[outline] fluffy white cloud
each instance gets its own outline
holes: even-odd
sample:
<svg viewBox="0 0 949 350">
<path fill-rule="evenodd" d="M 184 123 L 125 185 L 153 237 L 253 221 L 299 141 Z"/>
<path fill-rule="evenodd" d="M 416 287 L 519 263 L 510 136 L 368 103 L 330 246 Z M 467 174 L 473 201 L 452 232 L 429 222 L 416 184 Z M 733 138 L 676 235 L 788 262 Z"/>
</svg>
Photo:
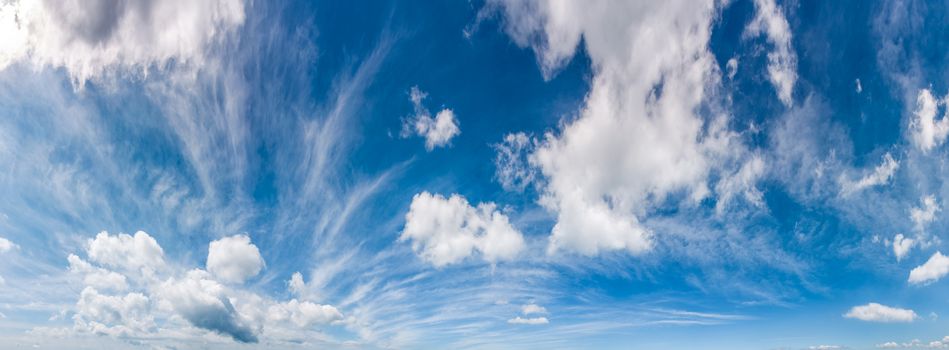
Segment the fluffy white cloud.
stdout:
<svg viewBox="0 0 949 350">
<path fill-rule="evenodd" d="M 875 167 L 873 171 L 855 182 L 848 179 L 841 177 L 841 194 L 845 196 L 862 190 L 869 187 L 887 184 L 899 168 L 899 163 L 888 153 L 886 153 L 881 164 Z"/>
<path fill-rule="evenodd" d="M 910 139 L 921 151 L 927 152 L 940 145 L 944 142 L 949 134 L 949 118 L 945 115 L 937 121 L 935 120 L 939 104 L 945 105 L 947 100 L 949 100 L 949 95 L 942 101 L 937 101 L 934 97 L 929 89 L 923 89 L 918 92 L 917 99 L 917 106 L 910 121 L 909 126 Z"/>
<path fill-rule="evenodd" d="M 406 137 L 414 133 L 414 134 L 425 138 L 425 145 L 427 150 L 430 151 L 437 147 L 441 147 L 447 145 L 451 139 L 461 133 L 454 112 L 450 109 L 444 109 L 440 111 L 433 118 L 421 102 L 428 95 L 416 87 L 412 87 L 410 94 L 410 98 L 414 106 L 415 111 L 415 115 L 405 120 L 403 126 L 402 137 Z"/>
<path fill-rule="evenodd" d="M 161 1 L 93 0 L 88 1 L 72 0 L 62 1 L 20 0 L 0 4 L 0 32 L 5 33 L 0 40 L 0 70 L 18 61 L 27 61 L 38 67 L 65 68 L 79 86 L 89 79 L 117 70 L 142 71 L 171 64 L 182 65 L 191 64 L 200 65 L 205 61 L 207 48 L 220 40 L 221 36 L 241 25 L 245 17 L 243 1 L 237 0 L 188 1 L 184 0 Z"/>
<path fill-rule="evenodd" d="M 0 253 L 3 253 L 11 251 L 13 249 L 18 247 L 18 246 L 7 239 L 2 237 L 0 237 Z"/>
<path fill-rule="evenodd" d="M 755 0 L 757 12 L 755 17 L 746 30 L 745 36 L 754 36 L 765 33 L 774 50 L 768 53 L 768 68 L 769 78 L 777 91 L 779 99 L 787 106 L 792 105 L 793 101 L 792 93 L 797 77 L 796 67 L 797 59 L 791 45 L 792 35 L 788 22 L 774 0 Z"/>
<path fill-rule="evenodd" d="M 69 263 L 69 271 L 79 274 L 83 276 L 85 285 L 93 287 L 99 290 L 108 290 L 123 291 L 128 289 L 127 279 L 124 275 L 98 267 L 93 266 L 74 254 L 70 254 L 67 259 Z"/>
<path fill-rule="evenodd" d="M 869 304 L 852 307 L 844 316 L 844 317 L 873 322 L 912 322 L 918 317 L 913 310 L 890 307 L 876 303 L 867 303 Z"/>
<path fill-rule="evenodd" d="M 726 129 L 727 116 L 715 114 L 706 118 L 698 114 L 697 109 L 720 79 L 720 73 L 708 48 L 711 23 L 716 13 L 716 1 L 600 1 L 594 2 L 493 1 L 505 15 L 505 30 L 518 45 L 533 47 L 544 74 L 549 77 L 569 61 L 582 41 L 592 62 L 595 74 L 578 119 L 566 122 L 560 132 L 548 134 L 530 157 L 543 176 L 541 204 L 558 216 L 551 234 L 548 252 L 564 249 L 591 255 L 603 250 L 626 250 L 632 253 L 645 252 L 653 247 L 653 233 L 641 223 L 642 216 L 674 195 L 696 203 L 709 195 L 708 177 L 723 161 L 744 150 Z M 741 165 L 745 161 L 727 162 Z"/>
<path fill-rule="evenodd" d="M 924 284 L 934 282 L 949 274 L 949 258 L 941 254 L 941 252 L 937 251 L 923 264 L 911 270 L 908 280 L 909 283 L 916 284 Z"/>
<path fill-rule="evenodd" d="M 291 278 L 288 282 L 288 290 L 295 295 L 300 296 L 305 292 L 306 285 L 300 272 L 294 272 L 291 277 Z"/>
<path fill-rule="evenodd" d="M 164 252 L 153 237 L 142 231 L 136 232 L 134 236 L 122 233 L 113 236 L 103 230 L 93 239 L 88 240 L 88 256 L 92 261 L 125 271 L 141 271 L 148 275 L 165 265 Z"/>
<path fill-rule="evenodd" d="M 234 235 L 210 242 L 206 266 L 208 271 L 220 280 L 229 283 L 242 283 L 247 279 L 257 275 L 265 265 L 263 260 L 257 247 L 251 243 L 250 238 L 246 235 Z"/>
<path fill-rule="evenodd" d="M 207 272 L 195 269 L 190 271 L 182 278 L 170 278 L 161 285 L 157 293 L 162 299 L 164 307 L 172 309 L 179 315 L 195 326 L 217 332 L 232 337 L 239 342 L 257 342 L 257 335 L 237 312 L 226 294 L 226 289 L 223 285 L 212 279 Z"/>
<path fill-rule="evenodd" d="M 307 301 L 301 302 L 294 299 L 287 302 L 273 305 L 268 309 L 268 320 L 279 322 L 289 321 L 298 327 L 305 328 L 320 324 L 327 324 L 342 319 L 343 316 L 334 306 L 317 304 Z"/>
<path fill-rule="evenodd" d="M 459 262 L 477 250 L 486 261 L 493 262 L 512 259 L 524 248 L 524 241 L 521 233 L 512 226 L 506 216 L 498 211 L 493 203 L 482 203 L 473 208 L 462 196 L 455 194 L 447 198 L 440 195 L 423 192 L 414 196 L 409 211 L 406 215 L 406 223 L 399 241 L 411 240 L 413 249 L 417 253 L 425 260 L 438 267 L 453 263 Z"/>
<path fill-rule="evenodd" d="M 914 339 L 908 342 L 899 343 L 897 342 L 891 341 L 875 345 L 878 348 L 892 349 L 903 348 L 949 348 L 949 336 L 945 336 L 940 340 L 934 340 L 927 343 L 922 342 L 918 339 Z"/>
<path fill-rule="evenodd" d="M 150 313 L 150 301 L 148 297 L 140 293 L 129 293 L 123 296 L 102 295 L 95 289 L 87 286 L 81 293 L 76 306 L 76 314 L 74 318 L 77 327 L 96 333 L 102 333 L 116 336 L 129 335 L 133 333 L 147 330 L 154 327 L 154 320 Z"/>
<path fill-rule="evenodd" d="M 906 237 L 900 233 L 901 234 L 896 234 L 893 240 L 892 245 L 893 252 L 899 262 L 915 244 L 916 242 L 914 239 Z"/>
<path fill-rule="evenodd" d="M 925 229 L 925 225 L 935 220 L 936 212 L 941 210 L 936 200 L 934 195 L 929 195 L 921 199 L 922 206 L 918 208 L 911 208 L 910 213 L 910 219 L 914 222 L 916 230 L 921 232 Z"/>
<path fill-rule="evenodd" d="M 538 325 L 544 324 L 548 324 L 549 320 L 545 317 L 527 318 L 523 318 L 519 316 L 512 319 L 507 320 L 507 323 L 512 324 Z"/>
</svg>

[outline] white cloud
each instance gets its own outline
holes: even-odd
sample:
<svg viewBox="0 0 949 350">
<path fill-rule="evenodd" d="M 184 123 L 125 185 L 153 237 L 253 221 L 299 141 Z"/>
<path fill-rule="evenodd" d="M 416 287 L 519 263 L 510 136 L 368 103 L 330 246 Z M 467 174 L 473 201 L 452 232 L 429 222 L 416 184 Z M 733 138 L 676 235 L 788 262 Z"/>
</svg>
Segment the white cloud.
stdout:
<svg viewBox="0 0 949 350">
<path fill-rule="evenodd" d="M 122 233 L 112 236 L 103 230 L 93 239 L 88 240 L 88 255 L 91 260 L 111 267 L 126 271 L 141 271 L 148 275 L 165 265 L 163 251 L 154 238 L 142 231 L 136 232 L 134 236 Z"/>
<path fill-rule="evenodd" d="M 417 86 L 411 88 L 410 95 L 410 99 L 414 104 L 415 115 L 405 120 L 403 124 L 402 137 L 407 137 L 413 133 L 416 135 L 424 137 L 426 149 L 430 151 L 437 147 L 441 147 L 446 145 L 456 136 L 461 133 L 454 112 L 450 109 L 444 109 L 438 112 L 433 118 L 422 104 L 422 100 L 427 96 L 427 93 L 421 92 Z"/>
<path fill-rule="evenodd" d="M 232 337 L 237 341 L 255 343 L 258 339 L 254 331 L 247 325 L 245 320 L 238 314 L 230 299 L 226 296 L 226 289 L 223 285 L 212 279 L 207 272 L 196 269 L 190 271 L 182 278 L 170 278 L 159 287 L 157 294 L 161 297 L 164 307 L 173 310 L 179 315 L 195 326 L 217 332 Z"/>
<path fill-rule="evenodd" d="M 2 237 L 0 237 L 0 253 L 5 253 L 10 251 L 16 248 L 18 248 L 18 246 L 7 239 Z"/>
<path fill-rule="evenodd" d="M 836 345 L 814 345 L 816 346 L 811 346 L 807 349 L 812 350 L 834 350 L 843 349 L 843 347 Z"/>
<path fill-rule="evenodd" d="M 117 336 L 128 335 L 132 332 L 144 331 L 154 327 L 154 320 L 150 313 L 150 299 L 142 293 L 129 293 L 123 296 L 116 296 L 102 295 L 95 289 L 87 286 L 80 294 L 74 319 L 77 327 L 96 333 L 102 333 Z"/>
<path fill-rule="evenodd" d="M 507 323 L 512 324 L 538 325 L 547 324 L 549 323 L 549 320 L 545 317 L 527 318 L 523 318 L 519 316 L 512 319 L 507 320 Z"/>
<path fill-rule="evenodd" d="M 891 341 L 875 345 L 878 348 L 892 349 L 903 348 L 949 348 L 949 336 L 945 336 L 940 340 L 934 340 L 927 343 L 922 342 L 918 339 L 914 339 L 908 342 L 899 343 L 894 341 Z"/>
<path fill-rule="evenodd" d="M 909 126 L 910 139 L 914 145 L 925 153 L 942 144 L 946 139 L 949 134 L 949 118 L 945 115 L 937 121 L 935 119 L 939 104 L 945 105 L 946 101 L 937 101 L 934 97 L 929 89 L 923 89 L 918 92 L 917 99 L 917 106 L 910 121 Z M 949 94 L 945 99 L 949 100 Z"/>
<path fill-rule="evenodd" d="M 733 79 L 737 72 L 739 61 L 738 59 L 733 57 L 733 58 L 729 59 L 726 64 L 726 73 L 729 79 Z"/>
<path fill-rule="evenodd" d="M 773 51 L 768 53 L 768 69 L 769 77 L 777 92 L 779 99 L 787 106 L 791 106 L 793 102 L 793 90 L 797 77 L 796 67 L 797 59 L 791 45 L 792 34 L 787 20 L 774 0 L 755 0 L 757 14 L 746 30 L 746 36 L 753 36 L 765 33 L 769 42 L 774 46 Z"/>
<path fill-rule="evenodd" d="M 536 172 L 536 168 L 529 163 L 529 154 L 537 147 L 537 142 L 522 132 L 507 134 L 504 138 L 502 143 L 495 145 L 496 153 L 495 163 L 496 171 L 496 178 L 505 190 L 510 191 L 522 191 L 535 180 Z"/>
<path fill-rule="evenodd" d="M 911 322 L 918 318 L 916 314 L 913 310 L 890 307 L 876 303 L 867 303 L 869 304 L 853 307 L 843 316 L 864 321 L 875 322 Z"/>
<path fill-rule="evenodd" d="M 485 261 L 492 262 L 513 259 L 524 247 L 523 236 L 510 223 L 507 217 L 498 211 L 493 203 L 482 203 L 473 208 L 462 196 L 455 194 L 447 198 L 440 195 L 423 192 L 414 196 L 408 212 L 404 228 L 399 241 L 411 240 L 413 249 L 417 253 L 425 260 L 438 267 L 461 261 L 476 250 L 480 252 Z"/>
<path fill-rule="evenodd" d="M 910 218 L 914 223 L 917 231 L 921 232 L 925 229 L 925 225 L 934 221 L 936 212 L 940 211 L 941 209 L 937 203 L 934 195 L 929 195 L 921 199 L 922 206 L 918 208 L 911 208 L 910 213 Z"/>
<path fill-rule="evenodd" d="M 343 315 L 334 307 L 329 305 L 321 305 L 306 301 L 300 302 L 294 299 L 287 302 L 273 305 L 268 310 L 268 319 L 278 322 L 289 321 L 298 327 L 305 328 L 313 327 L 313 325 L 326 324 L 342 319 Z"/>
<path fill-rule="evenodd" d="M 941 254 L 941 252 L 937 251 L 923 264 L 911 270 L 908 280 L 909 283 L 914 284 L 924 284 L 934 282 L 949 274 L 949 258 Z"/>
<path fill-rule="evenodd" d="M 200 65 L 204 63 L 208 47 L 221 40 L 222 35 L 232 31 L 243 23 L 245 17 L 243 1 L 237 0 L 188 1 L 184 0 L 171 1 L 145 2 L 118 0 L 62 1 L 19 0 L 0 4 L 0 29 L 5 35 L 0 41 L 0 71 L 15 62 L 26 61 L 37 67 L 65 68 L 76 84 L 82 85 L 86 80 L 119 70 L 145 72 L 152 68 L 161 68 L 167 65 Z"/>
<path fill-rule="evenodd" d="M 862 92 L 863 90 L 861 82 L 859 78 L 858 77 L 855 81 L 855 90 L 858 94 Z"/>
<path fill-rule="evenodd" d="M 85 285 L 93 287 L 99 290 L 108 290 L 123 291 L 128 289 L 127 279 L 124 275 L 98 267 L 93 266 L 74 254 L 70 254 L 67 259 L 69 263 L 69 271 L 79 274 L 83 276 Z"/>
<path fill-rule="evenodd" d="M 902 234 L 896 234 L 893 240 L 892 245 L 893 250 L 898 262 L 908 253 L 911 248 L 915 245 L 916 241 L 913 239 L 906 237 Z"/>
<path fill-rule="evenodd" d="M 841 194 L 845 196 L 862 190 L 869 187 L 887 184 L 899 168 L 899 163 L 887 152 L 883 157 L 882 163 L 874 168 L 873 172 L 868 174 L 856 181 L 851 181 L 845 178 L 841 177 Z"/>
<path fill-rule="evenodd" d="M 251 243 L 249 236 L 245 235 L 234 235 L 210 242 L 206 266 L 208 271 L 220 280 L 229 283 L 242 283 L 247 279 L 257 275 L 265 265 L 258 249 L 255 245 Z"/>
<path fill-rule="evenodd" d="M 523 315 L 540 314 L 546 314 L 547 312 L 546 308 L 543 308 L 545 307 L 534 304 L 529 304 L 522 306 L 522 307 L 521 311 Z"/>
<path fill-rule="evenodd" d="M 697 202 L 709 195 L 708 176 L 724 157 L 739 153 L 744 148 L 732 143 L 733 135 L 725 131 L 727 116 L 715 115 L 709 122 L 696 113 L 710 86 L 721 81 L 714 58 L 708 50 L 711 23 L 716 11 L 715 1 L 582 2 L 498 1 L 506 17 L 505 30 L 518 45 L 533 47 L 545 76 L 549 77 L 571 59 L 582 40 L 596 73 L 578 119 L 566 122 L 560 132 L 548 134 L 532 155 L 532 160 L 545 179 L 540 204 L 558 216 L 551 234 L 548 252 L 564 249 L 591 255 L 603 250 L 626 250 L 634 254 L 651 250 L 653 233 L 641 224 L 641 217 L 674 194 L 685 194 L 690 201 Z"/>
<path fill-rule="evenodd" d="M 305 292 L 306 285 L 300 272 L 294 272 L 291 277 L 291 278 L 288 282 L 288 290 L 295 295 L 300 296 Z"/>
</svg>

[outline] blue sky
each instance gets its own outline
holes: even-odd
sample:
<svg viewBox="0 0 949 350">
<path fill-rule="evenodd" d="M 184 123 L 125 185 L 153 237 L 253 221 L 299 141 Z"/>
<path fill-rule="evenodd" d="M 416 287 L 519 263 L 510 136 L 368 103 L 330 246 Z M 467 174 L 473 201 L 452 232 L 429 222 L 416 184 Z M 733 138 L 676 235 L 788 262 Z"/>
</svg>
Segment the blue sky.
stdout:
<svg viewBox="0 0 949 350">
<path fill-rule="evenodd" d="M 936 1 L 630 1 L 272 2 L 235 0 L 143 2 L 116 0 L 55 2 L 16 0 L 0 2 L 0 297 L 0 348 L 179 349 L 197 348 L 516 349 L 856 349 L 949 347 L 947 284 L 949 247 L 941 240 L 947 227 L 949 132 L 949 3 Z"/>
</svg>

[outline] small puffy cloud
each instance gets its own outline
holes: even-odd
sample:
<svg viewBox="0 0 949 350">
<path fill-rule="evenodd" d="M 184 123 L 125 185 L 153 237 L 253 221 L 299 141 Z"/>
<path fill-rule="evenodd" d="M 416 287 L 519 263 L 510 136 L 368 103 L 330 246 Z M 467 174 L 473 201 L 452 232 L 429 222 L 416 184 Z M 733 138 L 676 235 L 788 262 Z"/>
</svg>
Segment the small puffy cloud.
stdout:
<svg viewBox="0 0 949 350">
<path fill-rule="evenodd" d="M 147 2 L 119 0 L 61 1 L 42 1 L 23 0 L 0 3 L 0 31 L 5 34 L 0 43 L 0 71 L 15 62 L 26 61 L 37 67 L 64 68 L 76 83 L 81 85 L 88 79 L 119 70 L 138 72 L 174 63 L 180 65 L 188 64 L 201 65 L 205 60 L 208 48 L 220 40 L 222 35 L 232 31 L 242 24 L 245 18 L 243 1 L 237 0 L 184 1 L 180 0 Z"/>
<path fill-rule="evenodd" d="M 291 278 L 288 282 L 288 290 L 292 293 L 298 296 L 302 295 L 304 293 L 306 286 L 301 273 L 299 272 L 294 272 L 291 277 Z"/>
<path fill-rule="evenodd" d="M 496 153 L 495 163 L 496 171 L 495 177 L 505 190 L 519 192 L 524 190 L 527 186 L 533 182 L 536 175 L 536 168 L 529 164 L 529 155 L 537 145 L 537 142 L 522 132 L 510 134 L 505 136 L 502 143 L 495 145 Z"/>
<path fill-rule="evenodd" d="M 890 307 L 876 303 L 869 303 L 865 305 L 852 307 L 843 317 L 872 322 L 882 322 L 886 323 L 893 322 L 912 322 L 918 317 L 913 310 Z"/>
<path fill-rule="evenodd" d="M 469 256 L 476 250 L 480 252 L 485 261 L 492 262 L 513 259 L 525 246 L 522 234 L 512 226 L 506 216 L 498 211 L 493 203 L 482 203 L 473 208 L 464 197 L 455 194 L 447 198 L 440 195 L 423 192 L 414 196 L 409 211 L 406 215 L 406 223 L 399 241 L 411 240 L 414 251 L 427 261 L 438 267 L 458 262 Z"/>
<path fill-rule="evenodd" d="M 301 328 L 307 328 L 315 325 L 326 324 L 343 319 L 343 316 L 335 307 L 328 305 L 323 305 L 305 301 L 301 302 L 293 299 L 285 303 L 281 303 L 273 305 L 268 309 L 267 317 L 271 321 L 279 322 L 288 321 Z"/>
<path fill-rule="evenodd" d="M 402 137 L 407 137 L 413 134 L 425 138 L 425 145 L 427 150 L 430 151 L 437 147 L 441 147 L 446 145 L 456 136 L 461 133 L 454 112 L 450 109 L 444 109 L 439 111 L 433 118 L 422 103 L 427 94 L 419 90 L 417 86 L 411 88 L 410 95 L 410 99 L 414 105 L 415 115 L 403 121 Z"/>
<path fill-rule="evenodd" d="M 841 194 L 845 196 L 862 190 L 870 187 L 887 184 L 899 168 L 899 163 L 888 153 L 886 153 L 881 164 L 875 167 L 873 171 L 856 181 L 852 181 L 845 178 L 841 179 Z"/>
<path fill-rule="evenodd" d="M 547 312 L 546 308 L 543 308 L 545 307 L 534 304 L 529 304 L 522 306 L 522 307 L 521 311 L 523 315 L 540 314 L 546 314 Z"/>
<path fill-rule="evenodd" d="M 910 218 L 914 223 L 917 231 L 924 231 L 925 225 L 934 221 L 936 216 L 936 212 L 942 210 L 937 202 L 934 195 L 929 195 L 921 199 L 922 206 L 917 208 L 911 208 L 910 213 Z"/>
<path fill-rule="evenodd" d="M 739 61 L 738 59 L 733 57 L 733 58 L 729 59 L 726 64 L 726 73 L 729 79 L 733 79 L 737 72 Z"/>
<path fill-rule="evenodd" d="M 916 242 L 914 239 L 906 237 L 900 233 L 901 234 L 896 234 L 893 240 L 892 245 L 893 252 L 897 259 L 898 262 L 906 255 Z"/>
<path fill-rule="evenodd" d="M 792 96 L 794 85 L 797 79 L 796 65 L 797 59 L 791 45 L 792 35 L 788 21 L 774 0 L 755 0 L 757 12 L 755 17 L 746 29 L 745 36 L 755 36 L 765 33 L 769 43 L 773 44 L 773 50 L 768 53 L 768 68 L 769 78 L 777 91 L 779 99 L 788 107 L 792 104 Z"/>
<path fill-rule="evenodd" d="M 926 284 L 937 281 L 949 273 L 949 258 L 941 254 L 941 252 L 937 251 L 923 264 L 911 270 L 908 280 L 909 283 L 914 284 Z"/>
<path fill-rule="evenodd" d="M 10 251 L 18 247 L 18 246 L 7 239 L 6 238 L 0 237 L 0 253 L 5 253 Z"/>
<path fill-rule="evenodd" d="M 891 341 L 875 345 L 878 348 L 888 349 L 909 348 L 949 348 L 949 335 L 939 340 L 934 340 L 927 343 L 922 342 L 918 339 L 914 339 L 910 341 L 906 342 L 898 343 L 900 342 Z"/>
<path fill-rule="evenodd" d="M 255 333 L 238 314 L 227 295 L 225 287 L 213 279 L 207 272 L 197 269 L 188 272 L 183 278 L 172 278 L 164 282 L 159 288 L 158 294 L 164 302 L 166 307 L 171 309 L 194 326 L 220 333 L 241 342 L 254 343 L 258 340 Z"/>
<path fill-rule="evenodd" d="M 935 118 L 940 104 L 946 105 L 945 100 L 949 100 L 949 95 L 942 101 L 937 101 L 929 89 L 921 89 L 917 96 L 917 106 L 912 115 L 909 126 L 910 139 L 915 146 L 925 153 L 942 144 L 946 139 L 949 134 L 949 118 L 945 115 L 937 121 Z"/>
<path fill-rule="evenodd" d="M 549 320 L 545 317 L 527 318 L 523 318 L 519 316 L 512 319 L 507 320 L 507 323 L 512 324 L 537 325 L 548 324 Z"/>
<path fill-rule="evenodd" d="M 235 235 L 210 242 L 208 256 L 206 265 L 209 272 L 222 281 L 230 283 L 242 283 L 247 279 L 257 275 L 265 265 L 263 260 L 257 247 L 251 243 L 250 238 L 246 235 Z"/>
<path fill-rule="evenodd" d="M 88 256 L 92 261 L 125 271 L 153 271 L 164 266 L 164 254 L 162 249 L 154 238 L 142 231 L 136 232 L 134 236 L 122 233 L 113 236 L 104 231 L 89 241 Z"/>
</svg>

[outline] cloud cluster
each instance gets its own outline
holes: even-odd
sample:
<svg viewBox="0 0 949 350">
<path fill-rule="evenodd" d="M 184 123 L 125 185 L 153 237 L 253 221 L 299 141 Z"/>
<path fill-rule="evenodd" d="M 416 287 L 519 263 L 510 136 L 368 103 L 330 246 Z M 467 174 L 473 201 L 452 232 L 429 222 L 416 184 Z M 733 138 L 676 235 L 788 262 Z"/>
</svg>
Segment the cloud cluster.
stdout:
<svg viewBox="0 0 949 350">
<path fill-rule="evenodd" d="M 549 320 L 545 316 L 530 317 L 530 315 L 542 314 L 546 314 L 547 312 L 546 308 L 532 303 L 522 306 L 521 311 L 521 316 L 517 316 L 514 318 L 508 320 L 507 323 L 512 324 L 537 325 L 548 324 Z"/>
<path fill-rule="evenodd" d="M 104 232 L 89 240 L 86 254 L 95 265 L 74 254 L 68 257 L 70 273 L 79 277 L 84 287 L 74 310 L 74 331 L 95 333 L 125 338 L 147 338 L 176 327 L 175 319 L 180 319 L 194 327 L 222 335 L 240 342 L 253 343 L 271 331 L 275 334 L 291 333 L 295 330 L 304 331 L 316 325 L 324 325 L 342 319 L 342 314 L 335 307 L 294 299 L 284 302 L 275 301 L 236 286 L 259 272 L 263 265 L 258 250 L 246 235 L 237 235 L 214 241 L 209 247 L 208 270 L 194 268 L 186 271 L 165 261 L 162 251 L 156 240 L 146 233 L 139 230 L 134 236 L 123 234 L 112 235 Z M 233 285 L 222 284 L 222 279 Z"/>
<path fill-rule="evenodd" d="M 511 225 L 507 216 L 498 211 L 493 203 L 481 203 L 476 207 L 472 207 L 464 197 L 454 194 L 446 198 L 442 195 L 423 192 L 414 196 L 409 211 L 405 217 L 406 222 L 399 241 L 412 241 L 412 248 L 425 260 L 437 267 L 459 262 L 476 251 L 480 252 L 483 259 L 491 263 L 514 258 L 524 247 L 524 240 L 521 233 Z"/>
<path fill-rule="evenodd" d="M 403 123 L 402 137 L 407 137 L 413 134 L 425 138 L 425 146 L 428 151 L 432 151 L 435 147 L 442 147 L 448 145 L 452 138 L 460 134 L 460 129 L 456 118 L 453 111 L 447 108 L 439 111 L 433 118 L 421 102 L 427 97 L 427 93 L 423 92 L 415 85 L 410 91 L 410 99 L 413 104 L 415 114 L 411 117 L 404 120 Z"/>
<path fill-rule="evenodd" d="M 120 0 L 62 1 L 30 0 L 16 0 L 0 4 L 0 32 L 4 32 L 4 39 L 0 41 L 0 70 L 23 60 L 37 67 L 65 68 L 76 84 L 81 85 L 87 80 L 120 70 L 146 72 L 150 69 L 172 64 L 200 66 L 205 62 L 208 48 L 245 21 L 244 3 L 240 0 L 185 1 L 179 0 L 150 2 Z"/>
<path fill-rule="evenodd" d="M 865 305 L 855 306 L 842 316 L 849 318 L 872 322 L 911 322 L 918 318 L 917 314 L 913 310 L 897 308 L 883 305 L 871 302 Z"/>
<path fill-rule="evenodd" d="M 576 120 L 567 121 L 559 132 L 547 134 L 529 157 L 541 176 L 541 204 L 556 215 L 556 223 L 551 233 L 547 252 L 555 252 L 562 249 L 592 256 L 602 251 L 625 250 L 634 254 L 646 252 L 654 246 L 654 233 L 642 223 L 648 213 L 672 199 L 684 199 L 686 203 L 698 203 L 710 196 L 710 174 L 720 173 L 717 189 L 727 193 L 725 201 L 740 192 L 753 201 L 760 197 L 752 188 L 765 167 L 761 159 L 742 160 L 744 149 L 727 129 L 727 115 L 704 115 L 697 112 L 721 78 L 714 58 L 708 49 L 712 21 L 716 11 L 716 1 L 670 1 L 648 2 L 606 1 L 596 3 L 497 0 L 490 3 L 503 11 L 505 30 L 518 45 L 533 48 L 544 75 L 550 77 L 572 58 L 581 42 L 592 61 L 594 75 L 589 92 Z M 502 183 L 527 173 L 508 166 L 507 147 L 500 151 Z M 525 139 L 514 136 L 510 143 L 516 146 L 524 143 Z M 762 19 L 761 26 L 771 34 L 773 29 Z M 782 48 L 788 41 L 774 33 Z"/>
</svg>

